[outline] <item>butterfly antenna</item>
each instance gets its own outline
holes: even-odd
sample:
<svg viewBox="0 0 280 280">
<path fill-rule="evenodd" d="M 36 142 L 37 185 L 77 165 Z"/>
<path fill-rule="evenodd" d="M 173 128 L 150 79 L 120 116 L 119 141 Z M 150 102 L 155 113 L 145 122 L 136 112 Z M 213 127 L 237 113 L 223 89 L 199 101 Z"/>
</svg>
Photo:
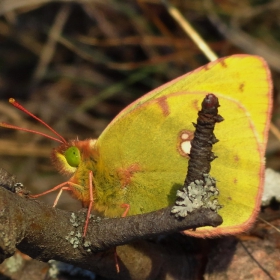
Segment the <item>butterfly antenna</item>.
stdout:
<svg viewBox="0 0 280 280">
<path fill-rule="evenodd" d="M 51 139 L 60 143 L 66 143 L 61 140 L 56 138 L 40 132 L 28 129 L 26 129 L 19 127 L 15 126 L 2 122 L 0 122 L 0 127 L 1 127 L 17 130 L 28 132 L 35 134 L 41 135 L 47 138 Z"/>
<path fill-rule="evenodd" d="M 38 131 L 31 130 L 18 127 L 4 123 L 1 123 L 0 126 L 7 128 L 19 130 L 29 132 L 36 134 L 41 135 L 48 138 L 56 141 L 62 143 L 67 143 L 67 142 L 62 136 L 46 123 L 42 120 L 30 112 L 26 109 L 13 98 L 10 98 L 9 101 L 12 105 L 25 113 L 35 119 L 46 127 L 52 132 L 60 138 L 60 139 L 55 138 L 46 134 L 38 132 Z"/>
</svg>

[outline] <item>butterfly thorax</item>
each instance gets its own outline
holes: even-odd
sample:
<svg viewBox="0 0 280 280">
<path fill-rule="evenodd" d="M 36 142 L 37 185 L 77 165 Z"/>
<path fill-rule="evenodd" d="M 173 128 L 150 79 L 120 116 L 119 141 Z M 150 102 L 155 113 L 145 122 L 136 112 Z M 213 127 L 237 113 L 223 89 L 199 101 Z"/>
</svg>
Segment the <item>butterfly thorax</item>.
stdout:
<svg viewBox="0 0 280 280">
<path fill-rule="evenodd" d="M 71 188 L 73 196 L 81 201 L 84 207 L 88 206 L 90 199 L 90 188 L 89 173 L 92 172 L 92 177 L 93 203 L 93 209 L 106 215 L 108 208 L 119 210 L 120 214 L 116 214 L 116 216 L 120 216 L 123 210 L 120 206 L 122 202 L 115 200 L 118 196 L 118 191 L 124 191 L 120 188 L 116 188 L 113 186 L 117 183 L 111 178 L 116 178 L 116 176 L 111 176 L 111 173 L 116 171 L 110 169 L 101 162 L 103 162 L 96 144 L 96 140 L 91 139 L 87 140 L 81 141 L 74 140 L 60 146 L 53 150 L 52 157 L 53 164 L 60 173 L 71 176 L 68 181 L 72 183 Z"/>
</svg>

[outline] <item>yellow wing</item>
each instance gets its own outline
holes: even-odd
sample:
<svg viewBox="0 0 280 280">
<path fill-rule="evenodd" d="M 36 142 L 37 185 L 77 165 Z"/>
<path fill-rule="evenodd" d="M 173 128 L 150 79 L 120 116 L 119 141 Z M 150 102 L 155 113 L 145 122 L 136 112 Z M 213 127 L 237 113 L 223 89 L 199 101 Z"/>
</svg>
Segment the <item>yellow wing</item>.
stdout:
<svg viewBox="0 0 280 280">
<path fill-rule="evenodd" d="M 264 159 L 264 153 L 271 110 L 271 80 L 269 71 L 264 60 L 256 56 L 236 55 L 220 59 L 172 81 L 143 96 L 121 112 L 104 131 L 96 143 L 100 158 L 97 163 L 96 186 L 97 199 L 95 203 L 96 210 L 103 211 L 108 216 L 120 216 L 123 210 L 120 206 L 124 202 L 130 205 L 129 215 L 153 211 L 174 203 L 176 190 L 182 186 L 186 175 L 188 160 L 180 148 L 183 133 L 194 130 L 192 124 L 196 119 L 200 104 L 206 94 L 213 93 L 219 98 L 220 106 L 219 113 L 224 117 L 225 121 L 216 125 L 215 135 L 221 141 L 214 145 L 213 151 L 218 157 L 212 164 L 211 174 L 218 181 L 217 185 L 220 191 L 219 202 L 224 206 L 219 212 L 225 222 L 217 228 L 204 227 L 190 234 L 198 236 L 213 236 L 236 233 L 246 230 L 254 220 L 258 211 L 263 183 Z"/>
</svg>

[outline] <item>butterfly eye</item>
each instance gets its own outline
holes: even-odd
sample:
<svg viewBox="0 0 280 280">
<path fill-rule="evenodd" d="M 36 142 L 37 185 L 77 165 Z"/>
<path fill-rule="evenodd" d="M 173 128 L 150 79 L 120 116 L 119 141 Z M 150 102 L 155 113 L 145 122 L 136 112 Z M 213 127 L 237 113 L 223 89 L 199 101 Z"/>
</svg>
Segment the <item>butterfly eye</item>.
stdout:
<svg viewBox="0 0 280 280">
<path fill-rule="evenodd" d="M 81 157 L 80 156 L 80 152 L 78 148 L 76 147 L 71 147 L 67 149 L 64 154 L 68 164 L 72 167 L 77 167 L 79 166 Z"/>
</svg>

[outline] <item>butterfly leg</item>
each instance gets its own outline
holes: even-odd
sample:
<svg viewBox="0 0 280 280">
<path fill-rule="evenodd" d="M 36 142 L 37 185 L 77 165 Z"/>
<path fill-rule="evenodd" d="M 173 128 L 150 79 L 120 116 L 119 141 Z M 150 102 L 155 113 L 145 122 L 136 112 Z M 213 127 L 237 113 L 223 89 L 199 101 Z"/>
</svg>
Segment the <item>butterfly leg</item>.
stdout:
<svg viewBox="0 0 280 280">
<path fill-rule="evenodd" d="M 91 170 L 89 173 L 89 184 L 90 198 L 88 208 L 87 215 L 84 227 L 83 236 L 84 238 L 86 235 L 86 234 L 88 226 L 89 221 L 92 208 L 93 200 L 93 185 L 92 187 L 93 174 Z"/>
<path fill-rule="evenodd" d="M 57 190 L 64 187 L 65 185 L 69 184 L 69 182 L 65 182 L 63 183 L 58 185 L 51 189 L 39 194 L 33 195 L 29 195 L 30 198 L 36 198 L 47 194 Z"/>
<path fill-rule="evenodd" d="M 115 247 L 115 251 L 114 254 L 116 269 L 117 273 L 121 272 L 120 271 L 120 269 L 118 260 L 117 249 L 116 251 L 117 247 Z"/>
<path fill-rule="evenodd" d="M 126 208 L 124 212 L 121 217 L 126 217 L 129 211 L 130 207 L 130 205 L 129 204 L 125 204 L 125 203 L 121 205 L 122 208 Z"/>
<path fill-rule="evenodd" d="M 60 190 L 54 202 L 53 207 L 55 207 L 56 206 L 61 195 L 64 190 L 70 191 L 72 190 L 71 186 L 75 188 L 80 188 L 82 187 L 72 182 L 71 182 L 68 181 L 58 185 L 51 189 L 39 194 L 35 195 L 31 195 L 28 197 L 32 198 L 36 198 L 47 194 L 57 190 L 60 189 Z M 87 231 L 90 215 L 92 209 L 93 199 L 93 188 L 92 183 L 93 175 L 91 170 L 89 173 L 89 184 L 90 198 L 88 208 L 87 215 L 84 227 L 83 236 L 84 238 L 85 236 Z M 68 187 L 65 185 L 70 185 L 70 187 Z"/>
<path fill-rule="evenodd" d="M 57 204 L 61 195 L 64 190 L 71 191 L 72 191 L 71 185 L 72 186 L 76 188 L 81 188 L 80 186 L 74 183 L 68 181 L 58 185 L 51 189 L 42 193 L 35 195 L 29 195 L 30 198 L 36 198 L 47 194 L 57 190 L 60 189 L 60 190 L 54 202 L 53 206 L 54 208 Z M 64 186 L 66 185 L 70 185 L 70 187 Z"/>
<path fill-rule="evenodd" d="M 55 207 L 56 206 L 61 195 L 64 190 L 71 191 L 71 188 L 69 187 L 62 187 L 59 192 L 54 202 L 53 207 Z"/>
</svg>

